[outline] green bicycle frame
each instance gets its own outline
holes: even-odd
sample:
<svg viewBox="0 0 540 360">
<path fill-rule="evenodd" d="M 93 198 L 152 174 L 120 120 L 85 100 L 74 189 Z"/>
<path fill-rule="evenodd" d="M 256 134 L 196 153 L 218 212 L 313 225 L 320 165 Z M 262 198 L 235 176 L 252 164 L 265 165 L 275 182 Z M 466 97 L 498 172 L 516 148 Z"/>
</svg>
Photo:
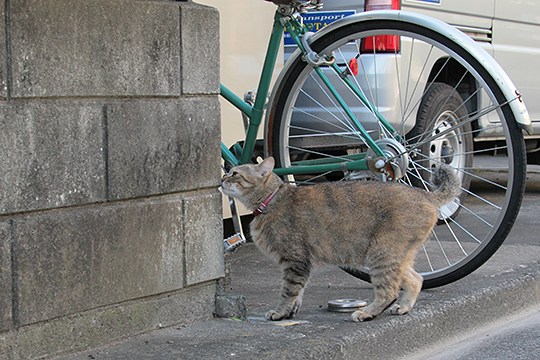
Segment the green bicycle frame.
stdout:
<svg viewBox="0 0 540 360">
<path fill-rule="evenodd" d="M 220 95 L 247 116 L 249 123 L 246 131 L 244 143 L 239 152 L 240 156 L 236 155 L 223 144 L 221 144 L 222 158 L 229 164 L 233 166 L 249 163 L 253 155 L 257 138 L 257 134 L 263 118 L 266 99 L 269 92 L 272 77 L 284 30 L 287 30 L 302 52 L 307 53 L 302 44 L 299 37 L 306 35 L 304 25 L 292 17 L 288 17 L 276 12 L 266 55 L 257 90 L 257 95 L 253 106 L 247 103 L 222 84 L 220 86 Z M 277 168 L 273 171 L 279 175 L 294 175 L 314 173 L 323 173 L 333 171 L 355 171 L 368 169 L 368 164 L 364 154 L 357 154 L 344 156 L 340 159 L 323 159 L 307 160 L 294 163 L 290 168 Z M 374 152 L 379 157 L 385 158 L 384 153 L 364 128 L 328 79 L 321 68 L 317 66 L 316 72 L 354 125 L 361 138 Z M 384 128 L 390 133 L 398 136 L 396 131 L 392 127 L 370 103 L 364 93 L 348 78 L 343 79 L 347 85 L 372 113 L 377 117 Z M 338 73 L 342 72 L 338 65 L 334 64 L 329 67 Z"/>
</svg>

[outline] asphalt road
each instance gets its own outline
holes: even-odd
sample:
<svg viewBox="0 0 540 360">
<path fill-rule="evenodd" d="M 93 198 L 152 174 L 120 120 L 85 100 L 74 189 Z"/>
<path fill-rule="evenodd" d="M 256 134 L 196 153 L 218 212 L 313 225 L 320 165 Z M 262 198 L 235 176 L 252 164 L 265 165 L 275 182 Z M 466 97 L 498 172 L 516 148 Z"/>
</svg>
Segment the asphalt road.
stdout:
<svg viewBox="0 0 540 360">
<path fill-rule="evenodd" d="M 434 346 L 430 351 L 418 354 L 407 358 L 418 360 L 422 359 L 437 360 L 476 360 L 497 359 L 512 360 L 516 359 L 525 360 L 537 360 L 540 356 L 540 309 L 533 309 L 517 316 L 494 323 L 473 334 L 464 334 L 456 341 Z"/>
<path fill-rule="evenodd" d="M 508 237 L 503 244 L 516 245 L 529 245 L 540 246 L 540 181 L 534 183 L 530 182 L 525 193 L 522 203 L 521 209 L 514 225 Z"/>
<path fill-rule="evenodd" d="M 540 165 L 527 165 L 526 188 L 522 203 L 521 209 L 509 235 L 503 244 L 507 245 L 529 245 L 540 246 L 540 219 Z M 486 167 L 494 168 L 495 170 L 492 175 L 492 181 L 497 181 L 498 177 L 505 177 L 505 171 L 498 172 L 497 163 L 492 158 L 488 158 L 481 163 Z M 482 192 L 482 189 L 476 188 L 476 191 Z M 473 182 L 473 186 L 478 185 Z M 492 163 L 486 160 L 490 160 L 494 163 Z M 487 175 L 484 172 L 483 176 Z"/>
</svg>

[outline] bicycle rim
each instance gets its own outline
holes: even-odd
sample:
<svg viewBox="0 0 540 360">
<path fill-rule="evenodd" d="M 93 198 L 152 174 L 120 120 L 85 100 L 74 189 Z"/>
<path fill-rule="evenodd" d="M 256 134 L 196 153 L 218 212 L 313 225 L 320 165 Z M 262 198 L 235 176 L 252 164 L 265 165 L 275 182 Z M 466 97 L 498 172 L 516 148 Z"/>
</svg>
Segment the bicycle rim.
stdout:
<svg viewBox="0 0 540 360">
<path fill-rule="evenodd" d="M 432 169 L 443 162 L 453 167 L 462 180 L 462 196 L 440 210 L 439 223 L 434 229 L 430 239 L 418 253 L 415 268 L 423 275 L 425 289 L 448 284 L 472 272 L 486 261 L 504 241 L 518 213 L 524 189 L 525 161 L 523 138 L 512 113 L 497 84 L 479 62 L 451 40 L 420 26 L 392 21 L 373 20 L 356 23 L 329 33 L 311 45 L 318 53 L 334 56 L 338 65 L 363 92 L 372 104 L 399 132 L 400 137 L 393 136 L 376 121 L 376 117 L 344 84 L 341 77 L 326 68 L 324 72 L 369 133 L 399 160 L 400 149 L 405 149 L 408 164 L 405 175 L 399 182 L 428 189 L 426 182 Z M 267 147 L 280 167 L 288 167 L 296 161 L 326 157 L 350 162 L 350 154 L 367 152 L 366 144 L 312 69 L 300 59 L 296 59 L 276 91 L 270 108 Z M 300 184 L 370 177 L 368 173 L 329 173 L 297 177 L 288 176 L 287 180 Z M 399 38 L 399 50 L 360 52 L 362 42 L 376 43 L 374 36 Z M 369 280 L 369 268 L 349 269 L 354 276 Z M 350 61 L 357 58 L 358 74 L 354 75 Z M 432 109 L 437 102 L 439 113 Z"/>
</svg>

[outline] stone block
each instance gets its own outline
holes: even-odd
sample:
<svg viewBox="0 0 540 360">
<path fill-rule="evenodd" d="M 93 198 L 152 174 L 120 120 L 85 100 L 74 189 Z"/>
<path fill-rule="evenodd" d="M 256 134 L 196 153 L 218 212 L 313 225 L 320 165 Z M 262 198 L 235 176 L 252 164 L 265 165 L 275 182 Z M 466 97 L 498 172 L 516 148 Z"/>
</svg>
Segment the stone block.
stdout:
<svg viewBox="0 0 540 360">
<path fill-rule="evenodd" d="M 92 310 L 73 316 L 62 317 L 19 329 L 15 340 L 10 343 L 16 346 L 14 359 L 33 359 L 53 356 L 57 354 L 74 352 L 94 347 L 102 346 L 115 340 L 169 326 L 211 319 L 214 306 L 215 283 L 208 283 L 192 287 L 176 292 L 124 303 L 109 307 Z"/>
<path fill-rule="evenodd" d="M 216 303 L 215 316 L 223 318 L 238 318 L 244 320 L 247 318 L 247 310 L 245 302 L 245 298 L 243 295 L 227 294 L 222 295 L 216 295 Z"/>
<path fill-rule="evenodd" d="M 79 0 L 27 0 L 11 2 L 13 81 L 13 97 L 102 96 L 167 96 L 180 94 L 181 89 L 180 62 L 180 18 L 179 3 L 169 1 Z"/>
<path fill-rule="evenodd" d="M 184 199 L 185 258 L 186 280 L 186 285 L 194 284 L 224 277 L 223 245 L 223 234 L 221 216 L 221 194 L 216 191 L 211 193 L 192 196 Z"/>
<path fill-rule="evenodd" d="M 3 46 L 2 51 L 0 51 L 0 99 L 5 99 L 7 96 L 7 68 L 6 70 L 7 62 L 7 58 L 5 50 L 6 39 L 5 32 L 5 2 L 0 2 L 0 46 Z"/>
<path fill-rule="evenodd" d="M 109 185 L 109 195 L 111 199 L 121 199 L 182 191 L 193 189 L 218 186 L 220 174 L 220 144 L 219 104 L 217 97 L 195 97 L 156 102 L 152 101 L 122 102 L 108 105 L 107 117 L 108 121 Z"/>
<path fill-rule="evenodd" d="M 16 226 L 19 302 L 19 317 L 21 325 L 28 324 L 111 304 L 183 288 L 183 266 L 182 201 L 174 196 L 153 200 L 149 200 L 60 211 L 50 211 L 17 219 Z"/>
<path fill-rule="evenodd" d="M 12 273 L 11 268 L 12 264 L 11 259 L 11 227 L 9 222 L 0 222 L 0 332 L 7 330 L 12 328 Z"/>
<path fill-rule="evenodd" d="M 220 66 L 219 29 L 219 12 L 214 8 L 191 3 L 186 3 L 181 9 L 181 27 L 182 51 L 181 55 L 182 61 L 182 75 L 183 79 L 182 88 L 182 92 L 186 94 L 219 93 L 219 70 Z"/>
<path fill-rule="evenodd" d="M 73 101 L 69 102 L 55 101 L 31 102 L 21 102 L 13 101 L 7 104 L 0 104 L 0 159 L 2 159 L 2 175 L 0 179 L 0 214 L 73 205 L 104 200 L 106 195 L 103 143 L 103 106 L 94 103 Z"/>
</svg>

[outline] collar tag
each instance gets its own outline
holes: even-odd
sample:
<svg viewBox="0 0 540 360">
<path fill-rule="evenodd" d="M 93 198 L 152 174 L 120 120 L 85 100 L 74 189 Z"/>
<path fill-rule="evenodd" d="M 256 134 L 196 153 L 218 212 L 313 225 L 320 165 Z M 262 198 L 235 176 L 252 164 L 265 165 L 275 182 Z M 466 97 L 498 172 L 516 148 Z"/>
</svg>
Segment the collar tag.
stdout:
<svg viewBox="0 0 540 360">
<path fill-rule="evenodd" d="M 279 189 L 279 187 L 271 193 L 263 202 L 259 204 L 255 210 L 253 212 L 253 216 L 257 216 L 265 213 L 268 205 L 273 198 L 276 194 Z"/>
<path fill-rule="evenodd" d="M 263 203 L 261 203 L 255 210 L 253 214 L 255 216 L 257 216 L 265 213 L 267 207 L 268 206 Z"/>
</svg>

